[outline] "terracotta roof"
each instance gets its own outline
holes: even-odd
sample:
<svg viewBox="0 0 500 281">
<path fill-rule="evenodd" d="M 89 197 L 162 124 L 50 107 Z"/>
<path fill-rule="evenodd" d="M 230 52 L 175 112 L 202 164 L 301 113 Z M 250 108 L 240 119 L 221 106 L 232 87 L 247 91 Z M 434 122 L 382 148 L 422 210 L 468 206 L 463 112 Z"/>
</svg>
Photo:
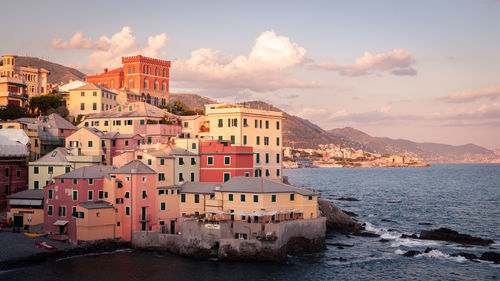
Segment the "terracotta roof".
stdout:
<svg viewBox="0 0 500 281">
<path fill-rule="evenodd" d="M 112 172 L 112 174 L 156 174 L 156 172 L 142 162 L 138 160 L 134 160 L 129 162 L 120 168 L 117 169 Z"/>
</svg>

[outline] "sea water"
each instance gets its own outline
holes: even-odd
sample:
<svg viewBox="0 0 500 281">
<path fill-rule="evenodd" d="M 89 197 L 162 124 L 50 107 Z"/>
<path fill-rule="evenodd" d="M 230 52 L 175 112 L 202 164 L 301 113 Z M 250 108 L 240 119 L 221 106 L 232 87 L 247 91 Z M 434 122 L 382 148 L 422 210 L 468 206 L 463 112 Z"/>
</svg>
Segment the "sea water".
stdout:
<svg viewBox="0 0 500 281">
<path fill-rule="evenodd" d="M 229 262 L 213 260 L 195 260 L 158 252 L 122 251 L 110 254 L 82 256 L 44 263 L 0 273 L 0 280 L 335 280 L 500 280 L 500 265 L 482 261 L 478 263 L 469 261 L 462 257 L 451 257 L 452 253 L 463 252 L 479 255 L 486 251 L 500 252 L 500 164 L 435 164 L 430 167 L 409 168 L 330 168 L 284 170 L 285 174 L 293 185 L 316 188 L 322 197 L 333 201 L 342 209 L 355 213 L 359 222 L 364 223 L 367 230 L 382 235 L 377 238 L 338 235 L 328 237 L 327 243 L 345 243 L 353 247 L 340 247 L 329 245 L 327 250 L 319 253 L 297 257 L 291 256 L 282 262 Z M 495 244 L 488 246 L 466 246 L 454 243 L 400 238 L 401 234 L 411 234 L 445 226 L 459 232 L 494 240 Z M 404 253 L 409 250 L 423 251 L 427 248 L 434 248 L 430 252 L 412 257 L 403 257 Z M 361 201 L 338 201 L 339 197 L 354 197 Z M 335 259 L 344 257 L 345 261 Z M 388 242 L 379 242 L 383 238 Z"/>
</svg>

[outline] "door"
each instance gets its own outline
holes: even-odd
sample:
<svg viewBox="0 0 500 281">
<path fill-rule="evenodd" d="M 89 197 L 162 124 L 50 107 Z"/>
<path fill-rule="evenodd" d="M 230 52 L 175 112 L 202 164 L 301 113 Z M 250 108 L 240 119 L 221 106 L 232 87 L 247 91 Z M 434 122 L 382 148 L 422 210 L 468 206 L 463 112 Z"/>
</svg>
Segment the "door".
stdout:
<svg viewBox="0 0 500 281">
<path fill-rule="evenodd" d="M 170 232 L 171 234 L 175 234 L 175 220 L 171 220 L 170 223 Z"/>
<path fill-rule="evenodd" d="M 142 207 L 141 210 L 141 214 L 142 228 L 141 226 L 142 230 L 142 231 L 146 231 L 147 227 L 146 216 L 146 207 Z"/>
<path fill-rule="evenodd" d="M 14 227 L 23 227 L 23 215 L 21 214 L 15 214 L 14 217 Z"/>
</svg>

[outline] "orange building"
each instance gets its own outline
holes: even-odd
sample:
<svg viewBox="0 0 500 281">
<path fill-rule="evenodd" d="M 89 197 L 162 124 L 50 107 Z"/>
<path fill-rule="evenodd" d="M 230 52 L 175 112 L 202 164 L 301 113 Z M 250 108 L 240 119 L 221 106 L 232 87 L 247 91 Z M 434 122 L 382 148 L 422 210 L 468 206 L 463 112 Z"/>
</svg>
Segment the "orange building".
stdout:
<svg viewBox="0 0 500 281">
<path fill-rule="evenodd" d="M 125 89 L 140 95 L 142 101 L 158 106 L 167 104 L 169 95 L 169 71 L 171 63 L 170 61 L 156 59 L 139 55 L 128 57 L 122 57 L 122 67 L 109 71 L 105 68 L 104 73 L 95 75 L 87 76 L 86 81 L 90 83 L 94 83 L 112 89 Z"/>
</svg>

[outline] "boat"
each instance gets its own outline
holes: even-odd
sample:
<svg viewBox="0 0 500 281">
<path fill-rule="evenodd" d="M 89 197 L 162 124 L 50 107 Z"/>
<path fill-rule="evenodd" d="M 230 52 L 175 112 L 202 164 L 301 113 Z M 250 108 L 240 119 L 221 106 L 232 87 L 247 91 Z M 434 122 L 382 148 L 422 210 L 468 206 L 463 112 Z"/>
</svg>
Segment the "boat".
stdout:
<svg viewBox="0 0 500 281">
<path fill-rule="evenodd" d="M 41 235 L 33 233 L 25 233 L 23 234 L 29 237 L 40 237 Z"/>
<path fill-rule="evenodd" d="M 36 245 L 47 250 L 57 250 L 57 248 L 45 242 L 35 242 Z"/>
</svg>

